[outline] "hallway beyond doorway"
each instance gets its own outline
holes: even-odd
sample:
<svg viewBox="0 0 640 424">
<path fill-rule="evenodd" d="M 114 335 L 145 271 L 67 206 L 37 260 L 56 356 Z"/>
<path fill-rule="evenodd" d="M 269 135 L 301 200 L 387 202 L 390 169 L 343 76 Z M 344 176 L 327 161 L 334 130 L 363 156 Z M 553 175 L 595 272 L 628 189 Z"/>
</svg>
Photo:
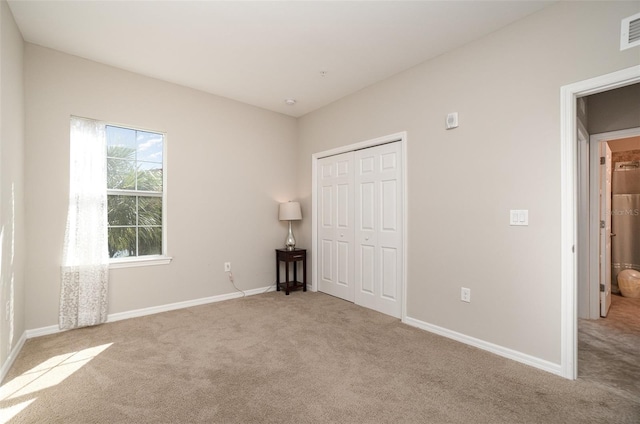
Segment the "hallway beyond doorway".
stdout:
<svg viewBox="0 0 640 424">
<path fill-rule="evenodd" d="M 605 385 L 618 392 L 623 396 L 635 399 L 640 398 L 640 299 L 627 298 L 613 294 L 611 306 L 608 317 L 594 320 L 580 319 L 578 323 L 578 378 Z"/>
</svg>

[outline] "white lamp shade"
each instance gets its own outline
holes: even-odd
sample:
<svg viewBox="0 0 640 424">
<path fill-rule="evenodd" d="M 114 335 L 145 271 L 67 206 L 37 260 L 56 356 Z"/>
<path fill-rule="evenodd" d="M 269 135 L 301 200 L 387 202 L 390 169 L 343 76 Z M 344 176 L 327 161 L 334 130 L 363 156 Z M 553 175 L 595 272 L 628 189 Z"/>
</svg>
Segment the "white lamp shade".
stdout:
<svg viewBox="0 0 640 424">
<path fill-rule="evenodd" d="M 279 220 L 283 221 L 300 220 L 302 219 L 300 204 L 297 202 L 288 202 L 286 203 L 281 203 L 279 206 Z"/>
</svg>

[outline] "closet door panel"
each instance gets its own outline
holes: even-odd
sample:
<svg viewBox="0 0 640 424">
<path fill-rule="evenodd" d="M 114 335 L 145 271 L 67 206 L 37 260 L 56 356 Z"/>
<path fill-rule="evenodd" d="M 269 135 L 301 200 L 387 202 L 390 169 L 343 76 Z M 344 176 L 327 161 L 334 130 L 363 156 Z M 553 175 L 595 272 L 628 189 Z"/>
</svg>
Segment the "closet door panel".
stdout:
<svg viewBox="0 0 640 424">
<path fill-rule="evenodd" d="M 356 213 L 355 232 L 356 256 L 355 261 L 358 272 L 355 276 L 355 303 L 400 318 L 402 310 L 401 288 L 402 274 L 402 190 L 401 147 L 400 143 L 390 143 L 355 152 L 355 201 Z"/>
<path fill-rule="evenodd" d="M 353 283 L 354 269 L 354 228 L 353 203 L 354 199 L 353 176 L 353 152 L 324 158 L 318 160 L 317 190 L 319 194 L 318 199 L 317 212 L 319 216 L 317 241 L 319 278 L 318 279 L 318 290 L 352 302 L 354 301 Z"/>
<path fill-rule="evenodd" d="M 398 275 L 397 264 L 398 266 L 397 249 L 393 248 L 381 248 L 381 254 L 382 258 L 381 262 L 382 266 L 381 275 L 381 281 L 382 285 L 381 292 L 381 296 L 393 301 L 397 300 L 398 291 L 399 287 L 397 277 Z"/>
<path fill-rule="evenodd" d="M 322 239 L 320 240 L 321 246 L 320 251 L 320 255 L 323 260 L 320 262 L 321 276 L 320 280 L 329 283 L 333 283 L 334 281 L 333 277 L 334 275 L 332 263 L 333 258 L 332 251 L 332 244 L 330 240 Z"/>
<path fill-rule="evenodd" d="M 374 295 L 374 283 L 376 271 L 375 268 L 375 247 L 368 245 L 360 245 L 360 264 L 358 281 L 360 281 L 360 289 L 361 291 L 370 295 Z"/>
</svg>

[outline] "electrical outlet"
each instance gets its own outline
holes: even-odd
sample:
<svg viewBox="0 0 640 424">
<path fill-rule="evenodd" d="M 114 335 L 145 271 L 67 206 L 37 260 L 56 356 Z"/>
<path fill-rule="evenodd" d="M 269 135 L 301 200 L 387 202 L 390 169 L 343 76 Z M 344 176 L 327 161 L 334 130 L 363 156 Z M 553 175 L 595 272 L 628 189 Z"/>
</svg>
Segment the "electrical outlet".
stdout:
<svg viewBox="0 0 640 424">
<path fill-rule="evenodd" d="M 471 295 L 470 290 L 471 289 L 462 287 L 461 290 L 461 301 L 469 303 L 471 302 Z"/>
<path fill-rule="evenodd" d="M 231 263 L 229 262 L 225 262 L 224 265 L 224 271 L 226 272 L 230 272 L 231 270 Z"/>
</svg>

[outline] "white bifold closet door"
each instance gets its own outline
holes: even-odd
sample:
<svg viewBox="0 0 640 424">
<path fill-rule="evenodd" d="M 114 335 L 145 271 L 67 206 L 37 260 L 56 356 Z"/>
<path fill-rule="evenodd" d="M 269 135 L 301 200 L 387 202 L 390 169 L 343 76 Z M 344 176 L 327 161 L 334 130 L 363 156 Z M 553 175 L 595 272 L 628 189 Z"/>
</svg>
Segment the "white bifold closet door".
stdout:
<svg viewBox="0 0 640 424">
<path fill-rule="evenodd" d="M 320 159 L 318 163 L 318 274 L 319 290 L 355 303 L 399 318 L 402 311 L 402 274 L 403 270 L 402 231 L 402 182 L 401 143 L 395 142 Z"/>
<path fill-rule="evenodd" d="M 354 288 L 353 284 L 354 270 L 353 254 L 354 250 L 354 219 L 353 208 L 354 204 L 353 167 L 353 152 L 350 152 L 320 159 L 317 164 L 318 184 L 317 196 L 318 200 L 317 240 L 318 264 L 318 286 L 319 290 L 334 296 L 353 302 L 354 298 Z"/>
</svg>

